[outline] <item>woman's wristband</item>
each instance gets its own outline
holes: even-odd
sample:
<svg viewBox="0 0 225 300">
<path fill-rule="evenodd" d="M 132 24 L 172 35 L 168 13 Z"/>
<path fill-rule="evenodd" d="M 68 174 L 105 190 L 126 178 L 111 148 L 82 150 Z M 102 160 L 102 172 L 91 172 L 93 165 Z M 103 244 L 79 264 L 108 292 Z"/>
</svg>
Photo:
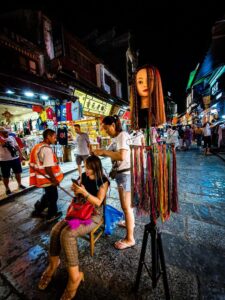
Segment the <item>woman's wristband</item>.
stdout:
<svg viewBox="0 0 225 300">
<path fill-rule="evenodd" d="M 85 198 L 85 200 L 89 200 L 88 199 L 90 195 L 90 193 L 88 193 Z"/>
</svg>

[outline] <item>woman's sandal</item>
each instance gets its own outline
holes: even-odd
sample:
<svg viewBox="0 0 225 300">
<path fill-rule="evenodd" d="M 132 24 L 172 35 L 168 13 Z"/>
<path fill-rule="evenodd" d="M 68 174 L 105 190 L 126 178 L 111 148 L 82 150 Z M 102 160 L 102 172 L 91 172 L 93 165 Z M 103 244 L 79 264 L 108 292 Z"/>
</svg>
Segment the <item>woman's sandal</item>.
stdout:
<svg viewBox="0 0 225 300">
<path fill-rule="evenodd" d="M 123 250 L 129 248 L 131 248 L 135 246 L 135 242 L 131 244 L 128 243 L 124 240 L 120 240 L 114 243 L 114 247 L 118 250 Z"/>
<path fill-rule="evenodd" d="M 41 290 L 45 290 L 51 281 L 53 276 L 54 276 L 58 267 L 60 263 L 60 261 L 56 269 L 52 275 L 48 275 L 48 273 L 46 269 L 42 274 L 41 278 L 38 284 L 38 288 Z"/>
<path fill-rule="evenodd" d="M 49 284 L 51 282 L 52 278 L 53 275 L 49 276 L 47 273 L 47 271 L 44 271 L 38 284 L 38 288 L 41 290 L 45 290 Z"/>
<path fill-rule="evenodd" d="M 72 290 L 70 290 L 66 287 L 62 296 L 60 299 L 61 300 L 70 300 L 74 298 L 76 294 L 78 288 L 82 280 L 83 282 L 84 280 L 84 274 L 83 272 L 79 272 L 81 273 L 80 278 L 78 281 L 78 285 L 77 285 L 76 289 Z"/>
</svg>

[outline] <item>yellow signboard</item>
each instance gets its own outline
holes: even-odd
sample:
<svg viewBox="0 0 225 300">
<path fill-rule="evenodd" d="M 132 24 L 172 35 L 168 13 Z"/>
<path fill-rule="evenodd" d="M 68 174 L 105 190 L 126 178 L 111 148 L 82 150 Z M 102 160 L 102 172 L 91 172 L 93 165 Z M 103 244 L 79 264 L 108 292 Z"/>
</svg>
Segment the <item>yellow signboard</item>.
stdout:
<svg viewBox="0 0 225 300">
<path fill-rule="evenodd" d="M 79 99 L 79 100 L 83 107 L 84 112 L 92 113 L 105 116 L 109 115 L 112 108 L 112 104 L 106 103 L 106 102 L 99 99 L 83 92 L 78 90 L 75 90 L 74 95 L 80 98 Z"/>
</svg>

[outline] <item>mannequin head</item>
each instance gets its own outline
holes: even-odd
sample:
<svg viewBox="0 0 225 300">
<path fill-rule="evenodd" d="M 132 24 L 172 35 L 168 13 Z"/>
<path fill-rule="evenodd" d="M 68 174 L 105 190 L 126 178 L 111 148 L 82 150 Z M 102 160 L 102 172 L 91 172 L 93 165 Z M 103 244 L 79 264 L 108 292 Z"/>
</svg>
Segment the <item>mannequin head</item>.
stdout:
<svg viewBox="0 0 225 300">
<path fill-rule="evenodd" d="M 136 82 L 137 92 L 140 97 L 145 97 L 149 99 L 149 94 L 150 96 L 153 90 L 153 73 L 151 69 L 149 75 L 149 80 L 148 78 L 147 69 L 144 68 L 137 71 L 136 76 Z"/>
<path fill-rule="evenodd" d="M 131 114 L 131 125 L 133 129 L 148 128 L 146 127 L 157 126 L 166 122 L 164 105 L 164 101 L 161 80 L 159 72 L 157 68 L 148 64 L 137 69 L 133 76 L 133 80 L 131 88 L 130 96 Z"/>
</svg>

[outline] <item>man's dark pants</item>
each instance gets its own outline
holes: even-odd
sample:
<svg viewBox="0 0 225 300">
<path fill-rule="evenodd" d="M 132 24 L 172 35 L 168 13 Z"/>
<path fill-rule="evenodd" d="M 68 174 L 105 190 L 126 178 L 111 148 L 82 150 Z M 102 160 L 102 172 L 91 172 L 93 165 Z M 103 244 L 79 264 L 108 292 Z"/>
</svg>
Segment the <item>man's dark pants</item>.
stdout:
<svg viewBox="0 0 225 300">
<path fill-rule="evenodd" d="M 48 213 L 47 217 L 51 217 L 55 215 L 56 214 L 58 209 L 57 208 L 58 193 L 57 186 L 56 186 L 50 185 L 52 186 L 44 187 L 45 193 L 42 197 L 41 200 L 36 202 L 35 206 L 35 210 L 37 213 L 41 213 L 45 208 L 48 208 Z"/>
</svg>

